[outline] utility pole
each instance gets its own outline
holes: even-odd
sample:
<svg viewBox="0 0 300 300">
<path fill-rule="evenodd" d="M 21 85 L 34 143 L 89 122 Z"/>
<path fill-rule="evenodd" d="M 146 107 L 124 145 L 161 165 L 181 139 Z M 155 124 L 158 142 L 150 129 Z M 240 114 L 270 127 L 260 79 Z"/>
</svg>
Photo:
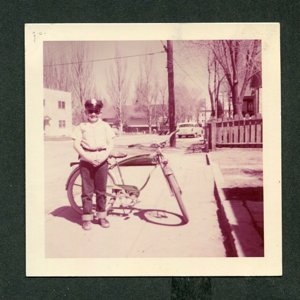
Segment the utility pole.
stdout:
<svg viewBox="0 0 300 300">
<path fill-rule="evenodd" d="M 172 41 L 167 40 L 167 47 L 165 47 L 165 51 L 167 52 L 167 60 L 168 80 L 168 86 L 169 98 L 168 102 L 169 120 L 169 131 L 172 132 L 176 130 L 175 117 L 175 107 L 174 86 L 174 82 L 173 61 L 173 45 Z M 171 137 L 170 142 L 170 146 L 175 148 L 176 144 L 176 134 L 175 134 Z"/>
</svg>

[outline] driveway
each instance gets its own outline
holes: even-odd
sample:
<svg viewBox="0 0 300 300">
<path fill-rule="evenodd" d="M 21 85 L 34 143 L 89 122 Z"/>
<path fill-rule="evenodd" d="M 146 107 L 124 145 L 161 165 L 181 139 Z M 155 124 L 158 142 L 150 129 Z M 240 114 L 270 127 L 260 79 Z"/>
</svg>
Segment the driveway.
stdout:
<svg viewBox="0 0 300 300">
<path fill-rule="evenodd" d="M 219 226 L 216 203 L 214 198 L 212 173 L 206 163 L 205 154 L 184 154 L 184 149 L 191 143 L 198 139 L 177 139 L 177 149 L 166 149 L 166 153 L 183 192 L 183 199 L 191 221 L 186 225 L 181 224 L 180 212 L 175 198 L 171 196 L 168 186 L 159 168 L 155 169 L 148 184 L 141 194 L 137 209 L 129 218 L 114 215 L 109 217 L 111 228 L 105 229 L 94 223 L 91 231 L 85 232 L 81 227 L 81 217 L 69 205 L 65 188 L 65 183 L 70 172 L 69 162 L 76 161 L 77 156 L 73 149 L 71 141 L 53 141 L 45 142 L 45 212 L 46 234 L 46 258 L 99 258 L 182 257 L 225 257 L 226 253 L 223 243 L 223 236 Z M 152 142 L 156 139 L 163 139 L 163 136 L 147 135 L 131 135 L 116 138 L 116 149 L 128 151 L 131 156 L 134 150 L 127 149 L 126 145 L 133 143 Z M 141 186 L 150 171 L 149 167 L 127 167 L 123 169 L 126 183 Z M 161 211 L 166 211 L 165 216 L 157 213 Z"/>
</svg>

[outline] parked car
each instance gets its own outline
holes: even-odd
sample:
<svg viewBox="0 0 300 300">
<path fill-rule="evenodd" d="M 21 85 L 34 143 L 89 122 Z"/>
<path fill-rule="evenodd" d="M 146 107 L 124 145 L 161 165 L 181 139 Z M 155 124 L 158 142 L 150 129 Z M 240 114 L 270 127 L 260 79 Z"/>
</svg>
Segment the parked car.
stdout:
<svg viewBox="0 0 300 300">
<path fill-rule="evenodd" d="M 203 137 L 204 133 L 204 131 L 202 127 L 197 123 L 194 123 L 191 122 L 187 123 L 178 123 L 177 126 L 177 130 L 178 130 L 177 134 L 178 138 L 185 137 Z"/>
</svg>

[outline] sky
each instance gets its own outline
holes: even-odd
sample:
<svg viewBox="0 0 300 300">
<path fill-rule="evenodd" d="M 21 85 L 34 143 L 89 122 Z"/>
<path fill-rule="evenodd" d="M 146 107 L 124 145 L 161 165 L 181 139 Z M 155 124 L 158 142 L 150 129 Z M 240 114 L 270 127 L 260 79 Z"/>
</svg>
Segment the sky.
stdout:
<svg viewBox="0 0 300 300">
<path fill-rule="evenodd" d="M 130 88 L 129 98 L 127 102 L 133 103 L 135 97 L 134 92 L 136 82 L 139 72 L 139 67 L 140 63 L 143 59 L 144 55 L 151 56 L 153 60 L 153 77 L 157 80 L 159 84 L 167 86 L 167 57 L 163 47 L 166 41 L 95 41 L 91 42 L 85 42 L 88 55 L 87 60 L 94 60 L 93 65 L 94 77 L 97 90 L 102 97 L 109 99 L 107 91 L 107 76 L 114 63 L 114 59 L 117 48 L 119 57 L 124 57 L 122 60 L 126 61 Z M 207 54 L 205 49 L 196 50 L 185 42 L 181 41 L 173 41 L 174 70 L 174 82 L 175 86 L 180 84 L 186 86 L 191 93 L 198 99 L 206 98 L 208 102 L 207 79 Z M 64 57 L 65 63 L 70 63 L 71 42 L 45 42 L 44 47 L 55 60 L 59 61 L 60 56 Z M 153 52 L 153 56 L 148 54 Z"/>
</svg>

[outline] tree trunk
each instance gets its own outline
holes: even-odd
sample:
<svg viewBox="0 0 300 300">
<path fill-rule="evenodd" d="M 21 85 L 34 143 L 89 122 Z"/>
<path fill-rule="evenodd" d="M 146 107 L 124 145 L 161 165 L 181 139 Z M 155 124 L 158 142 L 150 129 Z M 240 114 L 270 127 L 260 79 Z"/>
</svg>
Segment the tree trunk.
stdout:
<svg viewBox="0 0 300 300">
<path fill-rule="evenodd" d="M 234 115 L 238 115 L 241 116 L 242 114 L 242 102 L 238 95 L 238 85 L 236 81 L 233 86 L 232 88 L 231 86 L 232 95 L 233 113 Z"/>
</svg>

